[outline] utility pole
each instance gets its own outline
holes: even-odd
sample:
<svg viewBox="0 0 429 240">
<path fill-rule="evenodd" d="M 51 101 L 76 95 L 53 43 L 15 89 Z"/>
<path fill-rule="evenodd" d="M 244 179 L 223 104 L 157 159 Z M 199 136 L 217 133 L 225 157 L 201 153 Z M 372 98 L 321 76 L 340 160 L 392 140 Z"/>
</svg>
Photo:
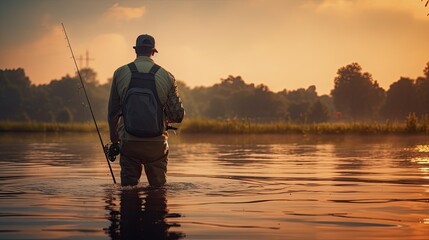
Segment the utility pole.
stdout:
<svg viewBox="0 0 429 240">
<path fill-rule="evenodd" d="M 81 54 L 77 59 L 79 62 L 79 68 L 82 69 L 83 61 L 85 61 L 86 65 L 86 66 L 84 67 L 89 68 L 89 61 L 91 61 L 95 60 L 94 58 L 90 58 L 89 56 L 89 52 L 90 51 L 86 50 L 86 55 L 85 59 Z"/>
<path fill-rule="evenodd" d="M 89 61 L 92 60 L 96 60 L 93 58 L 89 58 L 89 52 L 90 51 L 86 50 L 86 60 L 85 58 L 86 62 L 86 68 L 89 68 Z"/>
</svg>

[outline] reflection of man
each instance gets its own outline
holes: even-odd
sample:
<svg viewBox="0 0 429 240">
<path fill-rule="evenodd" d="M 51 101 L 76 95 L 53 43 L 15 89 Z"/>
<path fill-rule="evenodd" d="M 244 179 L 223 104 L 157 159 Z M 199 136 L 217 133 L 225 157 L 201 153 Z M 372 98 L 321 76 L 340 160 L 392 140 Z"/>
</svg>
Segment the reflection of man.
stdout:
<svg viewBox="0 0 429 240">
<path fill-rule="evenodd" d="M 158 187 L 166 184 L 166 178 L 168 155 L 167 133 L 165 127 L 168 122 L 173 123 L 182 122 L 184 115 L 184 110 L 178 93 L 175 79 L 169 72 L 154 63 L 151 57 L 158 52 L 155 47 L 155 40 L 151 35 L 144 34 L 137 37 L 135 49 L 137 57 L 132 63 L 122 66 L 115 71 L 113 78 L 108 107 L 108 118 L 111 142 L 116 145 L 120 140 L 121 148 L 120 155 L 121 175 L 121 185 L 137 185 L 141 175 L 143 163 L 148 182 L 151 186 Z M 147 107 L 139 107 L 148 103 Z"/>
<path fill-rule="evenodd" d="M 159 188 L 140 192 L 139 189 L 124 190 L 121 192 L 120 215 L 120 220 L 116 217 L 117 215 L 114 210 L 114 205 L 112 202 L 108 207 L 110 210 L 110 219 L 112 223 L 109 229 L 109 234 L 112 239 L 180 239 L 186 236 L 181 232 L 170 232 L 169 228 L 176 225 L 167 223 L 165 219 L 168 215 L 166 195 L 165 189 Z M 175 214 L 176 217 L 181 215 Z"/>
</svg>

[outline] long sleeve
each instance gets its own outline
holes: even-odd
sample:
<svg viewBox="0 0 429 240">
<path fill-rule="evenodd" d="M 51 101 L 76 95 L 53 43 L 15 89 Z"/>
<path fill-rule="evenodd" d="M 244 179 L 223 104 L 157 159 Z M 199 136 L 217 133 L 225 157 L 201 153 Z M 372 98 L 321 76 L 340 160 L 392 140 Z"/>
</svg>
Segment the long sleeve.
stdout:
<svg viewBox="0 0 429 240">
<path fill-rule="evenodd" d="M 167 99 L 165 106 L 165 108 L 166 120 L 171 123 L 179 123 L 183 120 L 185 113 L 184 108 L 177 89 L 177 84 L 173 76 L 172 81 L 173 79 L 173 84 L 168 94 Z"/>
<path fill-rule="evenodd" d="M 116 74 L 114 74 L 110 94 L 108 106 L 108 120 L 110 135 L 110 139 L 112 143 L 115 143 L 119 141 L 118 127 L 118 123 L 121 112 L 120 96 L 119 95 L 116 82 L 116 77 L 115 79 Z"/>
</svg>

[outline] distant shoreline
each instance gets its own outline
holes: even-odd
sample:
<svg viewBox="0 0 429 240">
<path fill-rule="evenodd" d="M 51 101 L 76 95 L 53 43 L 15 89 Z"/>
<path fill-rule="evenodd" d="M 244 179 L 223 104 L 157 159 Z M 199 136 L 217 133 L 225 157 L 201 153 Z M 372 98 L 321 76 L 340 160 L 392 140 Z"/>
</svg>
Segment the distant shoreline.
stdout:
<svg viewBox="0 0 429 240">
<path fill-rule="evenodd" d="M 212 134 L 295 134 L 334 135 L 349 134 L 372 135 L 397 134 L 406 134 L 410 135 L 417 134 L 429 135 L 429 124 L 425 123 L 417 123 L 411 124 L 404 122 L 341 122 L 301 124 L 283 121 L 279 121 L 268 123 L 260 123 L 252 121 L 232 119 L 224 120 L 200 119 L 187 119 L 182 124 L 176 125 L 179 129 L 176 133 L 187 134 L 209 133 Z M 96 131 L 93 122 L 73 123 L 57 123 L 35 122 L 0 122 L 0 132 L 55 132 L 59 133 L 64 132 L 91 132 Z M 108 127 L 107 122 L 98 122 L 99 129 L 103 132 L 108 132 Z"/>
</svg>

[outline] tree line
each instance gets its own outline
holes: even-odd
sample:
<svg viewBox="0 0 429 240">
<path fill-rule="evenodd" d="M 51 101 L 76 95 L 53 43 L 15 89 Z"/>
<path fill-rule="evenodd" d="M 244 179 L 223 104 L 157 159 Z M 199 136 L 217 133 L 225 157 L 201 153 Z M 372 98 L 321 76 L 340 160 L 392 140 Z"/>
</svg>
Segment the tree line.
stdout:
<svg viewBox="0 0 429 240">
<path fill-rule="evenodd" d="M 189 88 L 183 81 L 178 81 L 179 90 L 186 109 L 187 117 L 201 117 L 213 119 L 237 118 L 263 122 L 274 121 L 287 121 L 301 123 L 313 123 L 333 121 L 355 121 L 382 120 L 403 121 L 411 112 L 420 117 L 429 115 L 429 61 L 423 71 L 423 75 L 415 79 L 403 77 L 391 84 L 387 91 L 380 86 L 370 73 L 364 72 L 358 63 L 352 63 L 338 69 L 334 82 L 334 87 L 329 95 L 318 95 L 315 86 L 293 90 L 286 90 L 275 92 L 271 91 L 268 86 L 262 84 L 258 85 L 246 83 L 240 76 L 229 76 L 213 86 Z M 0 121 L 78 122 L 91 121 L 91 117 L 78 76 L 66 75 L 60 79 L 52 80 L 49 84 L 33 85 L 22 68 L 0 70 Z M 111 83 L 111 79 L 106 84 L 100 84 L 95 71 L 89 68 L 80 70 L 97 120 L 106 120 L 107 112 L 107 105 Z"/>
<path fill-rule="evenodd" d="M 52 122 L 82 122 L 91 120 L 91 116 L 78 77 L 67 75 L 57 80 L 53 80 L 48 84 L 37 85 L 31 84 L 30 79 L 25 75 L 24 68 L 0 70 L 0 121 L 29 121 Z M 81 74 L 85 80 L 85 87 L 91 100 L 91 104 L 97 119 L 101 120 L 106 118 L 107 110 L 107 104 L 110 88 L 110 83 L 100 85 L 96 78 L 96 73 L 91 69 L 81 69 Z"/>
</svg>

